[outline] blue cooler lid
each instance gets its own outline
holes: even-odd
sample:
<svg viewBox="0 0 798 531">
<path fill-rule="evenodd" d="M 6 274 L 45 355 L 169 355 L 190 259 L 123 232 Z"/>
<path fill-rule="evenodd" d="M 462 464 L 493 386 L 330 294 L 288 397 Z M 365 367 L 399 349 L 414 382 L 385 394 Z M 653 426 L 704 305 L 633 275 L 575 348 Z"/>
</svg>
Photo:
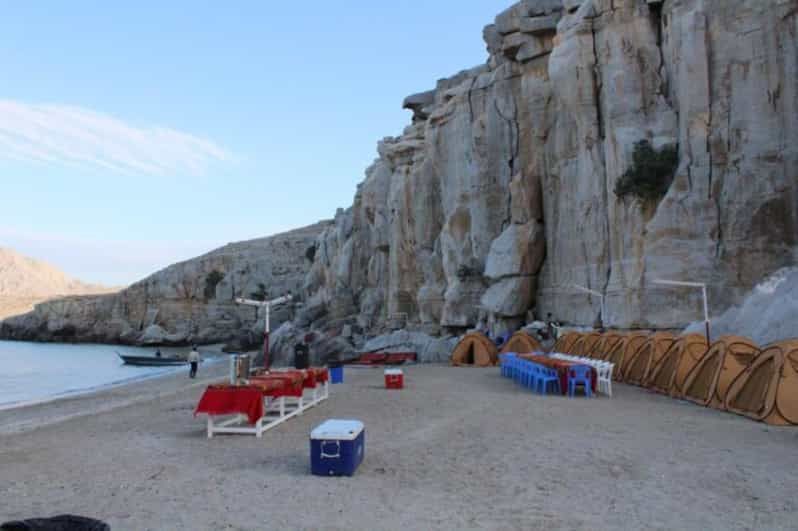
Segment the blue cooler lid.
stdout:
<svg viewBox="0 0 798 531">
<path fill-rule="evenodd" d="M 353 420 L 341 420 L 334 419 L 326 421 L 314 429 L 311 433 L 311 439 L 316 440 L 353 440 L 357 438 L 364 429 L 364 425 L 361 421 Z"/>
</svg>

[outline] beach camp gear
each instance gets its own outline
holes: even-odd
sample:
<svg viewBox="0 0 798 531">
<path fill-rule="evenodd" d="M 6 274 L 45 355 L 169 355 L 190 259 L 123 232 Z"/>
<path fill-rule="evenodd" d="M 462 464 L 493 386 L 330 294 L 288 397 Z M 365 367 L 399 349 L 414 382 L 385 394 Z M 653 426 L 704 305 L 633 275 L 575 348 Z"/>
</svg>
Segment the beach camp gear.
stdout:
<svg viewBox="0 0 798 531">
<path fill-rule="evenodd" d="M 728 390 L 724 407 L 731 412 L 776 425 L 789 425 L 798 424 L 798 339 L 770 345 L 764 348 L 759 356 L 737 377 Z"/>
<path fill-rule="evenodd" d="M 330 364 L 329 368 L 331 381 L 332 384 L 344 384 L 344 372 L 343 365 L 337 364 Z"/>
<path fill-rule="evenodd" d="M 250 376 L 251 360 L 250 356 L 246 355 L 230 355 L 230 365 L 229 380 L 230 384 L 235 385 L 246 382 Z"/>
<path fill-rule="evenodd" d="M 518 331 L 509 338 L 504 344 L 501 353 L 530 353 L 543 351 L 541 344 L 531 335 L 527 332 L 523 331 Z"/>
<path fill-rule="evenodd" d="M 591 368 L 586 365 L 573 365 L 568 371 L 568 395 L 574 398 L 577 387 L 581 387 L 584 391 L 586 397 L 592 397 L 592 387 Z"/>
<path fill-rule="evenodd" d="M 675 339 L 673 334 L 666 332 L 659 332 L 652 335 L 637 349 L 624 359 L 624 365 L 622 371 L 622 375 L 623 381 L 634 385 L 643 386 L 647 380 L 650 369 L 658 363 L 673 343 Z"/>
<path fill-rule="evenodd" d="M 560 385 L 560 379 L 556 370 L 544 367 L 540 367 L 538 371 L 538 376 L 535 385 L 535 390 L 542 395 L 546 395 L 549 390 L 550 389 L 558 394 L 563 394 Z"/>
<path fill-rule="evenodd" d="M 310 450 L 311 470 L 314 475 L 329 476 L 352 476 L 363 460 L 365 451 L 365 428 L 362 422 L 355 420 L 342 420 L 332 419 L 324 422 L 312 431 L 310 437 Z"/>
<path fill-rule="evenodd" d="M 400 369 L 387 369 L 384 371 L 385 387 L 388 389 L 397 389 L 395 390 L 403 389 L 404 385 L 404 372 Z"/>
<path fill-rule="evenodd" d="M 612 380 L 613 366 L 611 363 L 596 359 L 591 358 L 574 356 L 560 353 L 553 353 L 550 357 L 581 364 L 587 365 L 595 369 L 597 377 L 597 391 L 610 397 L 612 396 Z"/>
<path fill-rule="evenodd" d="M 615 345 L 623 339 L 623 334 L 612 332 L 607 332 L 602 334 L 600 339 L 595 343 L 592 349 L 586 356 L 598 360 L 604 360 Z"/>
<path fill-rule="evenodd" d="M 577 363 L 548 356 L 532 354 L 518 354 L 516 365 L 521 367 L 515 370 L 515 374 L 521 373 L 520 377 L 515 378 L 518 383 L 529 383 L 530 367 L 535 367 L 553 369 L 557 374 L 560 380 L 560 392 L 566 395 L 568 388 L 569 369 L 577 365 L 586 365 L 583 363 Z M 590 374 L 592 391 L 597 390 L 597 375 L 594 367 L 588 367 Z M 541 375 L 540 371 L 531 373 L 533 382 Z M 532 383 L 530 388 L 535 389 L 535 384 Z"/>
<path fill-rule="evenodd" d="M 371 352 L 369 353 L 363 353 L 353 359 L 345 360 L 343 363 L 347 365 L 362 365 L 366 366 L 387 365 L 402 365 L 408 362 L 417 362 L 417 352 Z"/>
<path fill-rule="evenodd" d="M 634 352 L 646 342 L 650 334 L 646 332 L 632 332 L 634 333 L 625 334 L 620 341 L 615 344 L 604 359 L 614 365 L 613 379 L 617 381 L 623 381 L 623 368 L 626 361 L 631 358 Z"/>
<path fill-rule="evenodd" d="M 249 434 L 260 438 L 264 432 L 280 424 L 329 398 L 328 371 L 324 368 L 314 368 L 304 371 L 293 370 L 265 372 L 251 376 L 246 385 L 233 385 L 229 384 L 209 386 L 203 394 L 193 415 L 203 414 L 207 415 L 207 435 L 210 439 L 216 434 Z M 306 396 L 307 389 L 311 391 L 310 396 Z"/>
<path fill-rule="evenodd" d="M 495 344 L 485 335 L 479 332 L 472 332 L 467 334 L 461 339 L 452 352 L 450 359 L 452 365 L 456 366 L 477 367 L 482 367 L 495 366 L 498 362 L 498 350 Z"/>
<path fill-rule="evenodd" d="M 576 332 L 569 332 L 559 338 L 552 349 L 552 352 L 558 352 L 562 353 L 571 354 L 572 352 L 572 348 L 577 341 L 581 338 L 583 334 Z"/>
<path fill-rule="evenodd" d="M 580 356 L 588 356 L 595 346 L 601 338 L 603 334 L 596 332 L 591 332 L 593 333 L 582 334 L 574 343 L 569 350 L 569 354 Z"/>
<path fill-rule="evenodd" d="M 760 353 L 759 347 L 752 340 L 738 336 L 724 336 L 714 343 L 709 350 L 690 372 L 685 381 L 683 388 L 682 398 L 704 406 L 710 406 L 720 409 L 725 408 L 725 401 L 728 390 L 733 382 Z"/>
<path fill-rule="evenodd" d="M 661 393 L 677 397 L 682 396 L 684 384 L 689 373 L 701 360 L 709 349 L 705 336 L 700 334 L 690 334 L 678 337 L 660 360 L 653 365 L 644 384 L 647 387 Z"/>
</svg>

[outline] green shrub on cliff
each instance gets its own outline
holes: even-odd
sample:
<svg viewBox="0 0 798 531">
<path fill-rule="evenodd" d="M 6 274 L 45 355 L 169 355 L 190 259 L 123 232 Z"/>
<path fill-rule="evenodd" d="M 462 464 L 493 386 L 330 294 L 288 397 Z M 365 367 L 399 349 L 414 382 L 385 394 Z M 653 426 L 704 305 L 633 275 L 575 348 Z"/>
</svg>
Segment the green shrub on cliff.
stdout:
<svg viewBox="0 0 798 531">
<path fill-rule="evenodd" d="M 215 295 L 216 286 L 224 279 L 225 275 L 221 272 L 217 270 L 212 270 L 207 276 L 205 280 L 205 284 L 204 293 L 206 299 L 213 299 Z"/>
<path fill-rule="evenodd" d="M 672 182 L 678 162 L 678 146 L 665 146 L 659 150 L 654 149 L 649 140 L 641 140 L 635 144 L 633 155 L 633 164 L 616 182 L 614 193 L 621 198 L 631 195 L 644 200 L 658 200 L 665 195 Z"/>
</svg>

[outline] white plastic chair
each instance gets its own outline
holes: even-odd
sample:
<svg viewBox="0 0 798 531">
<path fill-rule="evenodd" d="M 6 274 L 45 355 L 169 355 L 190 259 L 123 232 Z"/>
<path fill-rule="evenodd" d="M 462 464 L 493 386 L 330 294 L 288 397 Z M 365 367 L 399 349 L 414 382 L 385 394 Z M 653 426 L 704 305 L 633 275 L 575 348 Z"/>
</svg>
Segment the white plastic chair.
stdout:
<svg viewBox="0 0 798 531">
<path fill-rule="evenodd" d="M 614 366 L 612 363 L 603 362 L 596 368 L 598 375 L 598 387 L 600 392 L 612 398 L 612 377 Z"/>
</svg>

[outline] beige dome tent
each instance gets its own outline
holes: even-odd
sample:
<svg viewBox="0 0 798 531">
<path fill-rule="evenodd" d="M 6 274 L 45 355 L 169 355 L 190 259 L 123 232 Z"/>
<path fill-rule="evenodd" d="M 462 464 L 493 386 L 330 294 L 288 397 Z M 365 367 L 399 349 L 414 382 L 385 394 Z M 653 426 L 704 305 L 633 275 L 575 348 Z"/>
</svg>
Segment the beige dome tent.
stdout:
<svg viewBox="0 0 798 531">
<path fill-rule="evenodd" d="M 573 345 L 570 350 L 570 354 L 577 356 L 588 356 L 592 351 L 594 347 L 602 337 L 601 333 L 597 332 L 593 332 L 591 333 L 583 334 Z"/>
<path fill-rule="evenodd" d="M 650 334 L 646 332 L 634 332 L 623 336 L 621 340 L 617 342 L 604 359 L 609 362 L 614 364 L 613 379 L 618 381 L 622 381 L 622 369 L 626 360 L 632 357 L 633 353 L 639 348 L 648 340 Z"/>
<path fill-rule="evenodd" d="M 518 331 L 510 337 L 510 338 L 505 344 L 500 353 L 506 353 L 510 352 L 519 353 L 543 352 L 543 349 L 540 343 L 530 334 L 524 331 Z"/>
<path fill-rule="evenodd" d="M 798 369 L 798 339 L 768 346 L 762 352 L 734 381 L 729 388 L 724 405 L 727 410 L 760 421 L 765 421 L 772 424 L 787 425 L 798 423 L 798 382 L 796 376 Z"/>
<path fill-rule="evenodd" d="M 486 336 L 479 332 L 472 332 L 465 335 L 456 346 L 451 355 L 451 364 L 456 366 L 479 367 L 484 367 L 496 365 L 498 358 L 498 351 L 496 345 Z"/>
<path fill-rule="evenodd" d="M 642 386 L 646 382 L 650 369 L 656 365 L 674 342 L 675 338 L 673 334 L 668 332 L 657 332 L 650 336 L 645 343 L 624 360 L 622 371 L 622 377 L 625 382 L 636 385 Z"/>
<path fill-rule="evenodd" d="M 677 339 L 659 361 L 650 370 L 645 386 L 658 392 L 675 396 L 680 396 L 687 376 L 692 369 L 702 359 L 709 349 L 705 336 L 698 334 L 688 334 Z"/>
<path fill-rule="evenodd" d="M 708 351 L 689 373 L 682 388 L 682 398 L 704 406 L 710 406 L 723 409 L 727 392 L 732 383 L 758 355 L 761 350 L 749 339 L 738 336 L 724 336 L 712 345 Z"/>
<path fill-rule="evenodd" d="M 576 332 L 568 332 L 557 340 L 557 341 L 552 349 L 552 352 L 570 354 L 574 344 L 581 338 L 583 334 Z"/>
<path fill-rule="evenodd" d="M 602 334 L 600 339 L 596 342 L 591 351 L 587 356 L 596 359 L 605 359 L 614 346 L 623 339 L 624 335 L 616 332 L 607 332 Z"/>
</svg>

